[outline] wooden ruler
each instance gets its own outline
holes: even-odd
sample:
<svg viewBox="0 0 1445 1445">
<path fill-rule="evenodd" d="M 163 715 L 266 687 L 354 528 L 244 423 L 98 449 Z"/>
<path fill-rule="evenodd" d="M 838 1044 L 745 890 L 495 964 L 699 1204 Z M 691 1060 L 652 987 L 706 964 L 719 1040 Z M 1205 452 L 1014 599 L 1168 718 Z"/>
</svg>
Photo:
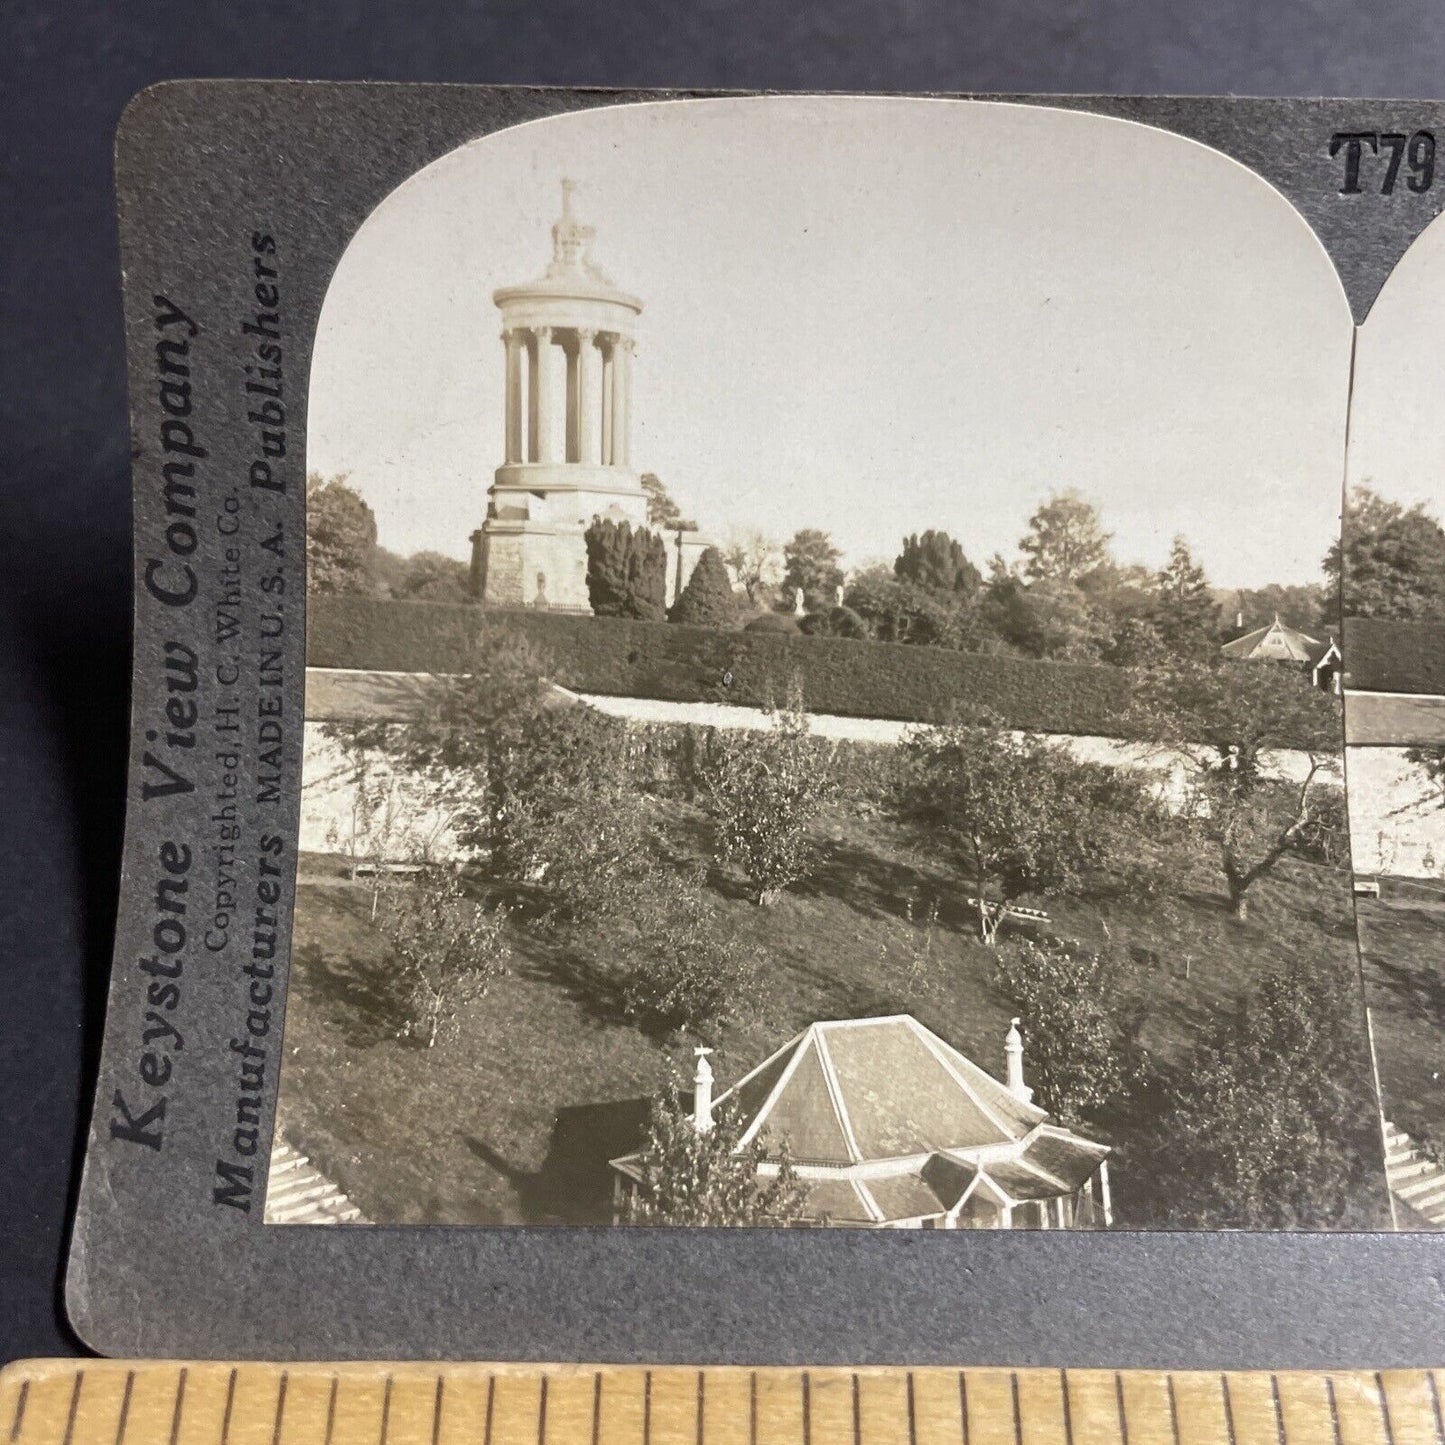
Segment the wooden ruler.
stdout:
<svg viewBox="0 0 1445 1445">
<path fill-rule="evenodd" d="M 27 1445 L 535 1445 L 833 1445 L 1275 1445 L 1445 1445 L 1440 1382 L 1433 1371 L 1229 1373 L 1023 1369 L 865 1368 L 767 1369 L 557 1365 L 259 1364 L 34 1360 L 0 1371 L 0 1444 Z"/>
</svg>

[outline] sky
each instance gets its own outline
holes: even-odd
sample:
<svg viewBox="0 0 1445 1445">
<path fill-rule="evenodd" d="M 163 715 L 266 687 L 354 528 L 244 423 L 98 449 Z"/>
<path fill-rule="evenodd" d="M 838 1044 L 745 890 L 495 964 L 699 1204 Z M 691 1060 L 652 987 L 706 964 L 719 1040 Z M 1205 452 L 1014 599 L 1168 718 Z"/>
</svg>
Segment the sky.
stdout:
<svg viewBox="0 0 1445 1445">
<path fill-rule="evenodd" d="M 502 447 L 503 350 L 491 291 L 543 272 L 564 175 L 577 180 L 576 213 L 598 231 L 591 258 L 644 303 L 634 367 L 632 465 L 659 474 L 682 508 L 717 540 L 754 528 L 783 540 L 805 525 L 830 531 L 851 567 L 894 557 L 903 535 L 935 526 L 951 532 L 981 567 L 995 551 L 1012 558 L 1031 513 L 1051 491 L 1073 486 L 1099 506 L 1119 561 L 1160 567 L 1179 532 L 1222 588 L 1315 581 L 1339 520 L 1351 335 L 1349 309 L 1328 259 L 1305 223 L 1273 189 L 1239 164 L 1195 142 L 1127 122 L 1040 107 L 919 99 L 744 98 L 615 107 L 537 121 L 469 143 L 418 172 L 377 206 L 344 253 L 323 306 L 312 369 L 307 470 L 346 475 L 374 509 L 383 546 L 466 557 Z"/>
</svg>

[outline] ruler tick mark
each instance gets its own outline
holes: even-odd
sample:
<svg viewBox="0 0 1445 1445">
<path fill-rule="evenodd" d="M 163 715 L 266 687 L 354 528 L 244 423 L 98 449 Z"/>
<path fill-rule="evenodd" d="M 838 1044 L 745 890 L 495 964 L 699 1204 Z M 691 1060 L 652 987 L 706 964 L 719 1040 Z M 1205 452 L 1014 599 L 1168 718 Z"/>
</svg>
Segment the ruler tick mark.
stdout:
<svg viewBox="0 0 1445 1445">
<path fill-rule="evenodd" d="M 699 1370 L 697 1376 L 696 1399 L 696 1439 L 697 1445 L 703 1445 L 704 1435 L 705 1376 L 703 1371 Z"/>
<path fill-rule="evenodd" d="M 1326 1390 L 1334 1437 L 1335 1445 L 1343 1445 L 1339 1415 L 1333 1380 L 1332 1376 L 1326 1375 L 1325 1380 Z"/>
<path fill-rule="evenodd" d="M 179 1373 L 175 1403 L 171 1424 L 169 1439 L 170 1445 L 176 1445 L 179 1435 L 188 1379 L 188 1369 L 183 1366 Z"/>
<path fill-rule="evenodd" d="M 749 1437 L 750 1445 L 757 1445 L 758 1435 L 757 1382 L 757 1374 L 754 1370 L 750 1375 Z"/>
<path fill-rule="evenodd" d="M 906 1378 L 906 1389 L 908 1432 L 910 1445 L 917 1445 L 916 1411 L 915 1398 L 915 1381 L 913 1371 L 908 1371 Z"/>
<path fill-rule="evenodd" d="M 1383 1373 L 1377 1371 L 1375 1375 L 1375 1381 L 1378 1393 L 1382 1421 L 1387 1445 L 1394 1445 L 1394 1435 L 1389 1407 L 1384 1384 Z"/>
<path fill-rule="evenodd" d="M 1429 1370 L 1426 1375 L 1433 1408 L 1438 1445 L 1445 1445 L 1445 1417 L 1442 1417 L 1442 1406 L 1434 1370 Z"/>
<path fill-rule="evenodd" d="M 493 1429 L 496 1379 L 494 1375 L 489 1375 L 488 1384 L 484 1431 L 484 1439 L 485 1445 L 491 1445 Z"/>
<path fill-rule="evenodd" d="M 393 1376 L 389 1373 L 385 1376 L 382 1414 L 380 1430 L 380 1445 L 387 1445 L 389 1429 L 393 1383 Z"/>
<path fill-rule="evenodd" d="M 1276 1432 L 1278 1445 L 1287 1445 L 1282 1410 L 1282 1403 L 1277 1374 L 1271 1374 L 1271 1384 L 1272 1398 L 1276 1424 Z"/>
<path fill-rule="evenodd" d="M 543 1373 L 540 1383 L 537 1436 L 538 1445 L 545 1445 L 548 1395 L 548 1376 Z"/>
<path fill-rule="evenodd" d="M 1222 1399 L 1228 1436 L 1231 1445 L 1237 1445 L 1237 1436 L 1232 1403 L 1232 1399 L 1228 1375 L 1222 1372 L 1220 1376 Z"/>
<path fill-rule="evenodd" d="M 439 1374 L 436 1383 L 433 1406 L 432 1445 L 438 1445 L 441 1428 L 445 1377 Z"/>
<path fill-rule="evenodd" d="M 861 1445 L 861 1427 L 860 1378 L 855 1371 L 852 1375 L 852 1417 L 853 1439 L 854 1445 Z"/>
<path fill-rule="evenodd" d="M 280 1378 L 272 1437 L 272 1445 L 279 1445 L 281 1435 L 289 1378 L 288 1372 L 283 1371 Z"/>
<path fill-rule="evenodd" d="M 603 1378 L 600 1371 L 595 1374 L 594 1381 L 592 1423 L 592 1445 L 599 1445 L 600 1439 L 600 1418 L 603 1384 Z"/>
<path fill-rule="evenodd" d="M 229 1373 L 229 1377 L 222 1421 L 221 1437 L 221 1445 L 228 1445 L 230 1426 L 232 1415 L 237 1378 L 237 1370 L 233 1367 Z M 327 1441 L 329 1445 L 330 1435 L 328 1428 Z"/>
<path fill-rule="evenodd" d="M 804 1371 L 801 1379 L 802 1396 L 803 1445 L 811 1445 L 811 1377 L 809 1371 Z"/>
<path fill-rule="evenodd" d="M 72 1445 L 75 1423 L 84 1376 L 84 1370 L 77 1370 L 70 1398 L 66 1425 L 64 1435 L 64 1445 Z M 172 1437 L 172 1445 L 174 1445 L 174 1431 Z"/>
<path fill-rule="evenodd" d="M 1115 1372 L 1115 1389 L 1119 1431 L 1122 1445 L 1128 1445 L 1129 1438 L 1127 1416 L 1125 1406 L 1123 1382 L 1121 1373 Z"/>
<path fill-rule="evenodd" d="M 1016 1445 L 1023 1445 L 1023 1435 L 1021 1413 L 1019 1379 L 1016 1371 L 1010 1371 L 1011 1387 L 1011 1399 L 1013 1416 L 1014 1434 Z"/>
<path fill-rule="evenodd" d="M 123 1445 L 128 1421 L 128 1417 L 135 1379 L 135 1372 L 132 1368 L 127 1373 L 117 1425 L 116 1440 L 116 1445 Z"/>
<path fill-rule="evenodd" d="M 1068 1375 L 1067 1370 L 1061 1368 L 1059 1372 L 1063 1422 L 1066 1445 L 1072 1445 L 1073 1437 L 1072 1411 Z"/>
<path fill-rule="evenodd" d="M 21 1381 L 10 1431 L 10 1442 L 18 1441 L 20 1435 L 28 1401 L 29 1387 L 29 1379 Z"/>
<path fill-rule="evenodd" d="M 1171 1372 L 1166 1377 L 1167 1395 L 1169 1404 L 1172 1434 L 1175 1445 L 1180 1445 L 1180 1435 L 1177 1403 L 1173 1376 Z"/>
<path fill-rule="evenodd" d="M 960 1371 L 958 1376 L 959 1392 L 961 1435 L 963 1445 L 969 1445 L 970 1437 L 970 1432 L 968 1408 L 967 1379 L 965 1372 Z"/>
<path fill-rule="evenodd" d="M 336 1408 L 339 1386 L 339 1376 L 333 1374 L 330 1385 L 325 1435 L 325 1445 L 331 1445 L 334 1431 Z"/>
<path fill-rule="evenodd" d="M 643 1434 L 644 1445 L 650 1445 L 651 1433 L 652 1377 L 652 1372 L 647 1370 L 644 1377 L 644 1401 Z"/>
</svg>

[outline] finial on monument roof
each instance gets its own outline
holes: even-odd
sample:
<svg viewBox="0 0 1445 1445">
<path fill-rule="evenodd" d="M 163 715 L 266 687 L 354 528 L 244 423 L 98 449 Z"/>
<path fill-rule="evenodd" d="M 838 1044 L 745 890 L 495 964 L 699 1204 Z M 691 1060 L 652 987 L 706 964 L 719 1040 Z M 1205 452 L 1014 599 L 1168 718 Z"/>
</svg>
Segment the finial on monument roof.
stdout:
<svg viewBox="0 0 1445 1445">
<path fill-rule="evenodd" d="M 563 207 L 561 216 L 552 229 L 554 252 L 547 274 L 550 277 L 581 274 L 600 282 L 611 284 L 609 280 L 591 260 L 589 253 L 596 229 L 580 222 L 573 212 L 573 198 L 579 182 L 571 178 L 563 178 L 561 182 Z"/>
</svg>

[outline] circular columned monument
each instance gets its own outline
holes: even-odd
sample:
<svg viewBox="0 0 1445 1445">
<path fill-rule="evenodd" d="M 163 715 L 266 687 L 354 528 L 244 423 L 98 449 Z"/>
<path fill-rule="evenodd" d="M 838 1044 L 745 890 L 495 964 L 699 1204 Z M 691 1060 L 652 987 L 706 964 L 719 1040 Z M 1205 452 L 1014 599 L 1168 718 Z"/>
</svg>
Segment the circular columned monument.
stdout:
<svg viewBox="0 0 1445 1445">
<path fill-rule="evenodd" d="M 552 229 L 553 257 L 543 276 L 531 282 L 496 289 L 493 298 L 501 313 L 505 359 L 505 456 L 489 492 L 486 521 L 473 536 L 473 587 L 479 597 L 498 604 L 588 610 L 584 532 L 594 518 L 602 516 L 647 526 L 647 497 L 631 465 L 630 426 L 634 332 L 642 301 L 615 286 L 589 257 L 594 231 L 573 215 L 573 181 L 563 181 L 563 213 Z"/>
</svg>

